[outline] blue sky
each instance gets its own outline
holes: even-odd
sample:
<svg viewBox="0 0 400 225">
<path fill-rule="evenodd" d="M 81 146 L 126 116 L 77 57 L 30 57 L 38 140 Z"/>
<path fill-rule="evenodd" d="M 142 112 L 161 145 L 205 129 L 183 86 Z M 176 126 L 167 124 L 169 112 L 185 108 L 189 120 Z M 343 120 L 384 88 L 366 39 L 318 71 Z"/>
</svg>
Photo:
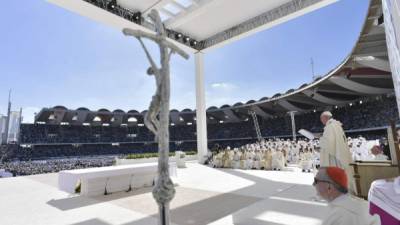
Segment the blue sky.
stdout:
<svg viewBox="0 0 400 225">
<path fill-rule="evenodd" d="M 145 75 L 148 63 L 142 50 L 135 39 L 124 37 L 120 31 L 65 10 L 41 0 L 15 0 L 2 2 L 0 10 L 0 25 L 2 32 L 0 36 L 0 114 L 6 114 L 8 88 L 13 89 L 13 111 L 23 107 L 25 123 L 33 120 L 33 113 L 44 107 L 63 105 L 70 108 L 86 107 L 94 111 L 102 108 L 144 111 L 147 107 L 154 91 L 154 79 Z M 369 0 L 342 0 L 329 6 L 241 40 L 209 52 L 205 56 L 205 68 L 206 102 L 207 106 L 218 106 L 262 98 L 297 87 L 312 80 L 310 58 L 314 58 L 316 75 L 323 75 L 340 63 L 348 54 L 356 41 L 366 14 Z M 176 56 L 171 61 L 172 86 L 171 107 L 180 110 L 187 108 L 195 109 L 194 58 L 186 61 Z M 148 43 L 152 52 L 156 52 L 156 46 Z"/>
</svg>

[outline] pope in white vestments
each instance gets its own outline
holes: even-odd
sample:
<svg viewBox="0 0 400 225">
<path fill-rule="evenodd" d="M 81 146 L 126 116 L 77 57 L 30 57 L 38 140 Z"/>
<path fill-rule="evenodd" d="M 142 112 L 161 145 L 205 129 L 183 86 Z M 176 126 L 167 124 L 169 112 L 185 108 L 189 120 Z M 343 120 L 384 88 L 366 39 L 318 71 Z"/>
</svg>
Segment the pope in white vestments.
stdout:
<svg viewBox="0 0 400 225">
<path fill-rule="evenodd" d="M 323 167 L 333 166 L 345 169 L 349 182 L 349 188 L 352 193 L 355 193 L 355 186 L 353 178 L 353 168 L 349 165 L 351 162 L 351 154 L 347 143 L 347 139 L 342 128 L 342 124 L 338 121 L 332 118 L 332 113 L 326 111 L 321 114 L 321 122 L 325 125 L 323 135 L 320 139 L 320 166 Z"/>
</svg>

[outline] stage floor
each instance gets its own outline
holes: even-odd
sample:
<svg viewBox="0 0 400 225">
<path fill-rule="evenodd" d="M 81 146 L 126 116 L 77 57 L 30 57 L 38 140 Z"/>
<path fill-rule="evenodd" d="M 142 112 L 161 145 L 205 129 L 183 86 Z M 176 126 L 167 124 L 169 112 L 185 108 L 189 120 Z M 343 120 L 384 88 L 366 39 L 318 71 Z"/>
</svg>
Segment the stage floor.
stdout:
<svg viewBox="0 0 400 225">
<path fill-rule="evenodd" d="M 245 224 L 251 225 L 264 224 L 280 225 L 295 224 L 313 225 L 320 224 L 328 209 L 326 204 L 315 200 L 315 191 L 311 184 L 313 180 L 313 173 L 302 173 L 298 168 L 290 168 L 291 171 L 272 171 L 221 169 L 215 169 L 192 162 L 187 164 L 187 168 L 178 170 L 178 177 L 174 179 L 177 184 L 175 197 L 171 204 L 171 224 L 188 225 L 200 225 L 211 224 L 216 225 Z M 40 175 L 0 179 L 0 224 L 5 225 L 125 225 L 141 224 L 146 225 L 157 224 L 157 206 L 152 197 L 151 188 L 144 189 L 128 192 L 114 193 L 110 195 L 93 198 L 70 195 L 57 189 L 57 174 L 44 174 Z"/>
</svg>

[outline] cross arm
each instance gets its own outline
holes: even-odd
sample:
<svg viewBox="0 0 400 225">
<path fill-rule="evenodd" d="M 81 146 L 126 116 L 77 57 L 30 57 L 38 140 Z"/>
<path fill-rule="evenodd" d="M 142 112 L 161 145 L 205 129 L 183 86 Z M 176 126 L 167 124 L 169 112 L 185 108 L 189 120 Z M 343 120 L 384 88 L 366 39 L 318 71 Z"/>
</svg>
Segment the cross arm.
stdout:
<svg viewBox="0 0 400 225">
<path fill-rule="evenodd" d="M 149 33 L 141 31 L 142 30 L 135 30 L 128 28 L 124 28 L 123 31 L 124 35 L 129 36 L 133 36 L 137 38 L 146 38 L 154 41 L 160 44 L 161 44 L 162 41 L 166 46 L 166 47 L 170 48 L 173 52 L 175 52 L 185 59 L 187 59 L 190 57 L 189 56 L 186 52 L 182 50 L 174 44 L 167 40 L 161 37 L 154 34 Z"/>
</svg>

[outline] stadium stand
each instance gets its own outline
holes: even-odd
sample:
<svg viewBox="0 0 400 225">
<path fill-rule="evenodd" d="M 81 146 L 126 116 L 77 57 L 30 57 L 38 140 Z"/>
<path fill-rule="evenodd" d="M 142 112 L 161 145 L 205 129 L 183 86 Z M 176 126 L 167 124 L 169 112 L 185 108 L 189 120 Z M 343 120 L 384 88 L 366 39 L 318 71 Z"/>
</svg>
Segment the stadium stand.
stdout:
<svg viewBox="0 0 400 225">
<path fill-rule="evenodd" d="M 146 127 L 137 124 L 124 126 L 113 126 L 98 124 L 83 125 L 57 124 L 47 124 L 35 123 L 35 124 L 21 124 L 20 142 L 21 146 L 15 157 L 22 159 L 44 159 L 54 157 L 90 156 L 97 155 L 113 155 L 133 153 L 145 153 L 157 151 L 157 145 L 154 141 L 154 137 Z M 332 109 L 335 118 L 341 121 L 348 136 L 355 136 L 362 135 L 370 139 L 385 136 L 386 132 L 385 128 L 389 123 L 389 119 L 397 117 L 398 113 L 394 95 L 381 95 L 361 101 Z M 238 122 L 208 123 L 208 129 L 209 149 L 216 144 L 234 147 L 253 142 L 257 139 L 253 120 L 247 119 Z M 196 149 L 196 130 L 195 121 L 191 124 L 170 125 L 170 150 L 192 151 Z M 291 138 L 291 126 L 290 115 L 284 115 L 267 118 L 258 117 L 261 133 L 264 138 L 278 137 L 283 138 Z M 296 128 L 301 129 L 306 129 L 316 133 L 322 132 L 322 125 L 319 120 L 320 111 L 310 111 L 296 115 Z"/>
</svg>

